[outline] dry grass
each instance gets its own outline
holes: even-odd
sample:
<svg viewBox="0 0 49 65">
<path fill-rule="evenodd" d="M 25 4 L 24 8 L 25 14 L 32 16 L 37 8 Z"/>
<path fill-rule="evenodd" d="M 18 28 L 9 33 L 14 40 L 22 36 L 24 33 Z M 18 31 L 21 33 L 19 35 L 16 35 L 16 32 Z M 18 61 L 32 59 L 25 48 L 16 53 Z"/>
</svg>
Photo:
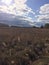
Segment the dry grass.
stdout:
<svg viewBox="0 0 49 65">
<path fill-rule="evenodd" d="M 41 28 L 15 28 L 5 27 L 1 27 L 0 30 L 0 64 L 3 65 L 48 65 L 49 64 L 46 60 L 46 58 L 49 62 L 49 29 Z"/>
</svg>

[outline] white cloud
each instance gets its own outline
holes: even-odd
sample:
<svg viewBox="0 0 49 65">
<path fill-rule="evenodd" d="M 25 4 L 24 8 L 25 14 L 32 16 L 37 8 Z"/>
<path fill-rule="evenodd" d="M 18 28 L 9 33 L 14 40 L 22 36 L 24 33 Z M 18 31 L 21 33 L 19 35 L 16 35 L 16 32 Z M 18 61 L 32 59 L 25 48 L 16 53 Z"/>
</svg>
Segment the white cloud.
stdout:
<svg viewBox="0 0 49 65">
<path fill-rule="evenodd" d="M 45 14 L 46 15 L 38 15 L 37 17 L 37 21 L 40 22 L 48 23 L 49 21 L 49 15 Z"/>
<path fill-rule="evenodd" d="M 16 15 L 25 16 L 29 15 L 29 13 L 35 14 L 31 8 L 29 7 L 28 7 L 27 3 L 26 5 L 27 0 L 11 0 L 13 1 L 9 0 L 11 1 L 7 0 L 8 1 L 4 0 L 1 0 L 2 5 L 0 5 L 0 11 L 7 13 L 13 14 Z"/>
<path fill-rule="evenodd" d="M 17 16 L 10 14 L 4 13 L 0 13 L 0 23 L 5 23 L 11 25 L 18 25 L 22 26 L 20 25 L 24 26 L 22 25 L 26 26 L 24 25 L 29 26 L 33 26 L 34 24 L 34 22 L 31 17 L 23 16 L 18 16 L 17 14 Z"/>
<path fill-rule="evenodd" d="M 39 13 L 42 14 L 49 14 L 49 4 L 46 4 L 42 6 L 41 5 Z"/>
<path fill-rule="evenodd" d="M 0 1 L 6 4 L 9 5 L 10 5 L 10 4 L 12 0 L 8 1 L 10 0 L 4 0 Z"/>
<path fill-rule="evenodd" d="M 7 20 L 11 21 L 11 18 L 13 21 L 16 17 L 17 21 L 18 19 L 20 23 L 20 20 L 24 22 L 22 23 L 28 23 L 30 25 L 34 25 L 33 22 L 34 22 L 32 18 L 30 17 L 29 16 L 30 12 L 31 14 L 35 14 L 35 12 L 30 8 L 32 7 L 30 7 L 26 4 L 27 0 L 0 0 L 0 13 L 6 13 L 6 16 L 7 17 L 2 16 L 3 18 L 3 20 Z M 13 14 L 15 16 L 8 16 L 7 14 Z M 1 16 L 0 15 L 0 17 L 1 17 Z"/>
<path fill-rule="evenodd" d="M 37 21 L 40 22 L 49 23 L 49 4 L 44 4 L 44 5 L 40 7 L 39 14 L 40 15 L 36 15 Z"/>
</svg>

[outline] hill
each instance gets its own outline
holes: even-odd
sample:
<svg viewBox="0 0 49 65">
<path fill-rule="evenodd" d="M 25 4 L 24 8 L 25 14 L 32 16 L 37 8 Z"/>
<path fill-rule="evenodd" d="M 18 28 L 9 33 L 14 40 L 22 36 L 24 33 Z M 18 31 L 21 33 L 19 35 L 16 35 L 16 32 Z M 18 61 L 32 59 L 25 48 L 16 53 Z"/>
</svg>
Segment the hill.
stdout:
<svg viewBox="0 0 49 65">
<path fill-rule="evenodd" d="M 9 25 L 2 23 L 0 23 L 0 27 L 9 27 Z"/>
</svg>

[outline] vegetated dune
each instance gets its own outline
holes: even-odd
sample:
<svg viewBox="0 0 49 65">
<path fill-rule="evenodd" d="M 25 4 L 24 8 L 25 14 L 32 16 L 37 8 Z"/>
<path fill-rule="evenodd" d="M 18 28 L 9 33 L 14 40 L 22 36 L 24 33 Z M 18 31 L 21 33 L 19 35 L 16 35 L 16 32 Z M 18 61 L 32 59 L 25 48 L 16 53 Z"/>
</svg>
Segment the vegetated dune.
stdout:
<svg viewBox="0 0 49 65">
<path fill-rule="evenodd" d="M 14 27 L 0 27 L 0 64 L 3 65 L 43 65 L 47 64 L 48 65 L 49 64 L 48 60 L 49 62 L 49 29 L 43 28 L 22 28 L 16 27 L 18 28 Z"/>
</svg>

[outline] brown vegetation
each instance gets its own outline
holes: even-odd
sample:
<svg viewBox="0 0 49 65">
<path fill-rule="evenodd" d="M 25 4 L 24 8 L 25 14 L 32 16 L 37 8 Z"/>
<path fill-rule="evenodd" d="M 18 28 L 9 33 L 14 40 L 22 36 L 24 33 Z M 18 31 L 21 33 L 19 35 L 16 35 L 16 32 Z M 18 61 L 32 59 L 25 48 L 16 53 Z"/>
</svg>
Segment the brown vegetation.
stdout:
<svg viewBox="0 0 49 65">
<path fill-rule="evenodd" d="M 0 65 L 48 65 L 49 64 L 48 60 L 49 62 L 49 29 L 41 28 L 19 28 L 5 27 L 1 27 L 0 30 Z"/>
</svg>

